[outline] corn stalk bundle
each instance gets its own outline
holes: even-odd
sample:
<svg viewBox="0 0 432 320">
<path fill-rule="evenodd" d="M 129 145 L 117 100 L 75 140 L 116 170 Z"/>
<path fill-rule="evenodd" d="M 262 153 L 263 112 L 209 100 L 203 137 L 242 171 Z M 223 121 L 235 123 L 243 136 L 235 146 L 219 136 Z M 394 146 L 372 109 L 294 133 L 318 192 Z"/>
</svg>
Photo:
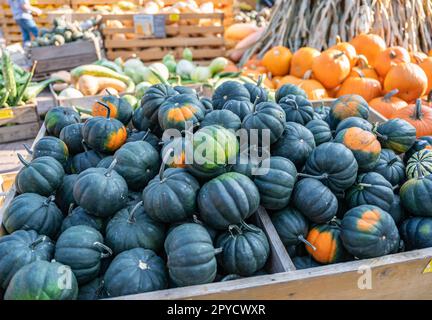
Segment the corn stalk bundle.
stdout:
<svg viewBox="0 0 432 320">
<path fill-rule="evenodd" d="M 379 34 L 385 41 L 389 47 L 399 45 L 414 51 L 422 51 L 426 52 L 432 48 L 432 1 L 428 0 L 278 0 L 274 6 L 270 22 L 267 29 L 256 43 L 248 49 L 241 61 L 241 65 L 245 62 L 254 54 L 261 56 L 270 48 L 277 45 L 284 45 L 295 51 L 304 46 L 314 47 L 320 50 L 326 49 L 335 43 L 337 34 L 344 41 L 348 41 L 362 32 Z"/>
</svg>

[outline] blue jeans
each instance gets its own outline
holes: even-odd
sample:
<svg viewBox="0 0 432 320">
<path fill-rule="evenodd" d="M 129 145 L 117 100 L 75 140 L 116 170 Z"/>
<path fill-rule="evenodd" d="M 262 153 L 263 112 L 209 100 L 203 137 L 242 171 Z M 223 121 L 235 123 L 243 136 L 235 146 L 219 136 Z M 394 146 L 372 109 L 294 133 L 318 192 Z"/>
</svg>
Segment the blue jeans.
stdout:
<svg viewBox="0 0 432 320">
<path fill-rule="evenodd" d="M 20 28 L 22 33 L 23 41 L 25 43 L 31 41 L 31 35 L 32 35 L 37 38 L 39 30 L 34 20 L 32 19 L 17 19 L 16 21 Z"/>
</svg>

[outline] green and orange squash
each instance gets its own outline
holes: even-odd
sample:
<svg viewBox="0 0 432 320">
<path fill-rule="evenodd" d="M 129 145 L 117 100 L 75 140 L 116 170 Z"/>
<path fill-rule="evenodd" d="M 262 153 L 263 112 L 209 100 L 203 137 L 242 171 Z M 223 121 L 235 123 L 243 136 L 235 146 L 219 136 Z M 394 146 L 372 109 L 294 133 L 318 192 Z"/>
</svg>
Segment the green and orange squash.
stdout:
<svg viewBox="0 0 432 320">
<path fill-rule="evenodd" d="M 409 150 L 413 145 L 416 140 L 416 129 L 411 124 L 404 120 L 396 118 L 389 120 L 384 123 L 380 124 L 374 129 L 374 133 L 377 135 L 378 139 L 381 144 L 383 148 L 387 148 L 393 150 L 396 154 L 400 154 L 405 152 Z"/>
<path fill-rule="evenodd" d="M 59 137 L 61 130 L 65 127 L 72 124 L 80 123 L 80 116 L 73 108 L 63 107 L 55 107 L 49 110 L 45 117 L 44 124 L 48 134 L 57 137 Z"/>
<path fill-rule="evenodd" d="M 337 126 L 335 131 L 335 135 L 344 130 L 349 128 L 356 127 L 362 129 L 366 131 L 372 132 L 373 128 L 373 126 L 370 122 L 365 119 L 358 117 L 350 117 L 341 121 Z"/>
<path fill-rule="evenodd" d="M 336 129 L 339 123 L 345 119 L 351 117 L 358 117 L 367 120 L 369 116 L 369 107 L 367 102 L 361 96 L 357 95 L 343 95 L 337 99 L 332 103 L 329 115 L 329 124 L 332 129 Z"/>
<path fill-rule="evenodd" d="M 117 119 L 123 123 L 124 125 L 128 125 L 132 117 L 134 111 L 132 107 L 126 99 L 112 95 L 105 95 L 99 100 L 108 106 L 110 111 L 110 117 Z M 95 117 L 99 116 L 103 117 L 107 117 L 107 109 L 97 102 L 92 105 L 92 116 Z"/>
</svg>

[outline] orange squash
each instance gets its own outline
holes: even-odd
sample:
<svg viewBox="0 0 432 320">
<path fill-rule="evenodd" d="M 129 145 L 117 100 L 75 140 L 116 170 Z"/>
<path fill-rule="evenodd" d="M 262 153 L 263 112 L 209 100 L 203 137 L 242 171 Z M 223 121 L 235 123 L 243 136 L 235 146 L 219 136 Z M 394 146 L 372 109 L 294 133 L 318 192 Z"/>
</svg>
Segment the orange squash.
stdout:
<svg viewBox="0 0 432 320">
<path fill-rule="evenodd" d="M 425 94 L 428 84 L 428 80 L 426 75 L 422 68 L 415 64 L 408 62 L 410 63 L 402 63 L 392 67 L 385 77 L 384 86 L 385 92 L 389 92 L 394 89 L 398 89 L 397 97 L 399 97 L 404 100 L 408 102 L 413 101 L 418 98 L 419 98 Z"/>
<path fill-rule="evenodd" d="M 249 70 L 252 70 L 257 71 L 264 74 L 268 72 L 267 68 L 266 68 L 262 65 L 262 61 L 258 59 L 255 57 L 253 57 L 246 62 L 243 67 Z"/>
<path fill-rule="evenodd" d="M 320 100 L 328 98 L 330 98 L 326 89 L 321 83 L 314 79 L 311 79 L 311 76 L 312 72 L 308 71 L 305 75 L 303 79 L 299 79 L 299 82 L 295 84 L 306 92 L 307 95 L 309 100 Z"/>
<path fill-rule="evenodd" d="M 302 79 L 296 77 L 291 75 L 286 75 L 288 76 L 280 77 L 278 78 L 281 79 L 277 82 L 279 83 L 277 89 L 285 84 L 291 84 L 298 85 Z"/>
<path fill-rule="evenodd" d="M 272 81 L 274 88 L 279 88 L 281 85 L 280 84 L 283 78 L 284 77 L 276 76 L 274 77 L 273 77 L 271 81 Z"/>
<path fill-rule="evenodd" d="M 290 74 L 296 77 L 303 78 L 306 72 L 312 69 L 312 65 L 314 58 L 320 55 L 320 52 L 316 49 L 309 47 L 303 47 L 294 53 L 292 58 L 291 65 Z"/>
<path fill-rule="evenodd" d="M 430 51 L 429 49 L 428 56 L 431 56 L 432 58 L 432 48 Z"/>
<path fill-rule="evenodd" d="M 358 59 L 356 66 L 352 69 L 350 74 L 349 77 L 361 77 L 361 75 L 364 75 L 365 77 L 374 79 L 379 80 L 379 77 L 377 73 L 374 68 L 369 65 L 367 59 L 364 55 L 360 55 L 359 54 Z"/>
<path fill-rule="evenodd" d="M 410 54 L 410 62 L 418 64 L 419 62 L 428 57 L 429 56 L 422 52 L 412 52 L 412 51 L 408 54 Z"/>
<path fill-rule="evenodd" d="M 418 65 L 422 68 L 426 75 L 428 79 L 428 83 L 427 87 L 426 92 L 430 92 L 432 89 L 432 57 L 426 57 L 426 58 L 421 61 L 420 61 Z"/>
<path fill-rule="evenodd" d="M 365 77 L 364 75 L 360 75 L 360 77 L 348 77 L 343 83 L 337 93 L 337 97 L 349 94 L 354 94 L 358 95 L 362 97 L 367 101 L 369 101 L 381 95 L 382 93 L 382 89 L 381 84 L 378 80 L 370 78 Z"/>
<path fill-rule="evenodd" d="M 394 113 L 395 112 L 409 105 L 403 100 L 394 96 L 398 93 L 398 89 L 394 89 L 383 96 L 373 99 L 368 102 L 370 107 L 372 108 L 388 119 L 391 119 Z"/>
<path fill-rule="evenodd" d="M 248 77 L 252 79 L 256 82 L 258 82 L 261 77 L 262 79 L 262 85 L 270 89 L 274 89 L 274 86 L 272 82 L 267 76 L 263 76 L 261 72 L 254 70 L 245 69 L 242 71 L 242 75 Z"/>
<path fill-rule="evenodd" d="M 372 66 L 375 66 L 375 60 L 380 53 L 382 51 L 386 49 L 386 45 L 384 41 L 380 36 L 373 34 L 367 34 L 363 33 L 351 39 L 350 43 L 355 47 L 357 54 L 361 54 L 364 55 Z"/>
<path fill-rule="evenodd" d="M 284 76 L 289 74 L 290 66 L 292 55 L 291 51 L 287 48 L 282 46 L 276 46 L 267 51 L 262 60 L 263 67 L 266 67 L 273 76 Z"/>
<path fill-rule="evenodd" d="M 399 118 L 405 120 L 416 128 L 417 137 L 427 136 L 432 135 L 432 108 L 427 106 L 423 105 L 421 99 L 417 99 L 415 104 L 411 104 L 404 108 L 400 109 L 393 114 L 393 118 Z"/>
<path fill-rule="evenodd" d="M 358 55 L 354 46 L 348 42 L 342 42 L 340 36 L 336 36 L 336 44 L 329 49 L 333 49 L 343 51 L 349 60 L 350 62 L 350 66 L 353 67 L 356 65 L 358 59 Z"/>
<path fill-rule="evenodd" d="M 244 39 L 251 34 L 257 32 L 258 28 L 255 24 L 251 23 L 236 23 L 226 28 L 224 35 L 224 38 L 228 41 L 232 42 L 236 42 L 240 41 Z"/>
<path fill-rule="evenodd" d="M 375 67 L 376 70 L 381 77 L 385 77 L 391 67 L 404 62 L 410 62 L 410 56 L 407 50 L 402 47 L 397 46 L 395 47 L 390 47 L 380 52 L 376 58 Z"/>
<path fill-rule="evenodd" d="M 330 89 L 334 88 L 341 84 L 348 76 L 350 72 L 350 62 L 349 60 L 343 51 L 331 49 L 328 49 L 319 56 L 315 58 L 313 62 L 312 69 L 314 76 L 325 88 Z"/>
</svg>

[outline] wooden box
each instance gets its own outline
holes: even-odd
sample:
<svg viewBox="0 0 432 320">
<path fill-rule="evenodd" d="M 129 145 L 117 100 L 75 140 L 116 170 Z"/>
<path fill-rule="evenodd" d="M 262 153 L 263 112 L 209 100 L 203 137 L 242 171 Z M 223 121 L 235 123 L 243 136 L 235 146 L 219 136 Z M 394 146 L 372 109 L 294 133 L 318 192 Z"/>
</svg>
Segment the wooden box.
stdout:
<svg viewBox="0 0 432 320">
<path fill-rule="evenodd" d="M 39 117 L 35 103 L 30 105 L 8 108 L 0 108 L 0 143 L 3 143 L 28 139 L 36 136 L 40 128 Z"/>
</svg>

